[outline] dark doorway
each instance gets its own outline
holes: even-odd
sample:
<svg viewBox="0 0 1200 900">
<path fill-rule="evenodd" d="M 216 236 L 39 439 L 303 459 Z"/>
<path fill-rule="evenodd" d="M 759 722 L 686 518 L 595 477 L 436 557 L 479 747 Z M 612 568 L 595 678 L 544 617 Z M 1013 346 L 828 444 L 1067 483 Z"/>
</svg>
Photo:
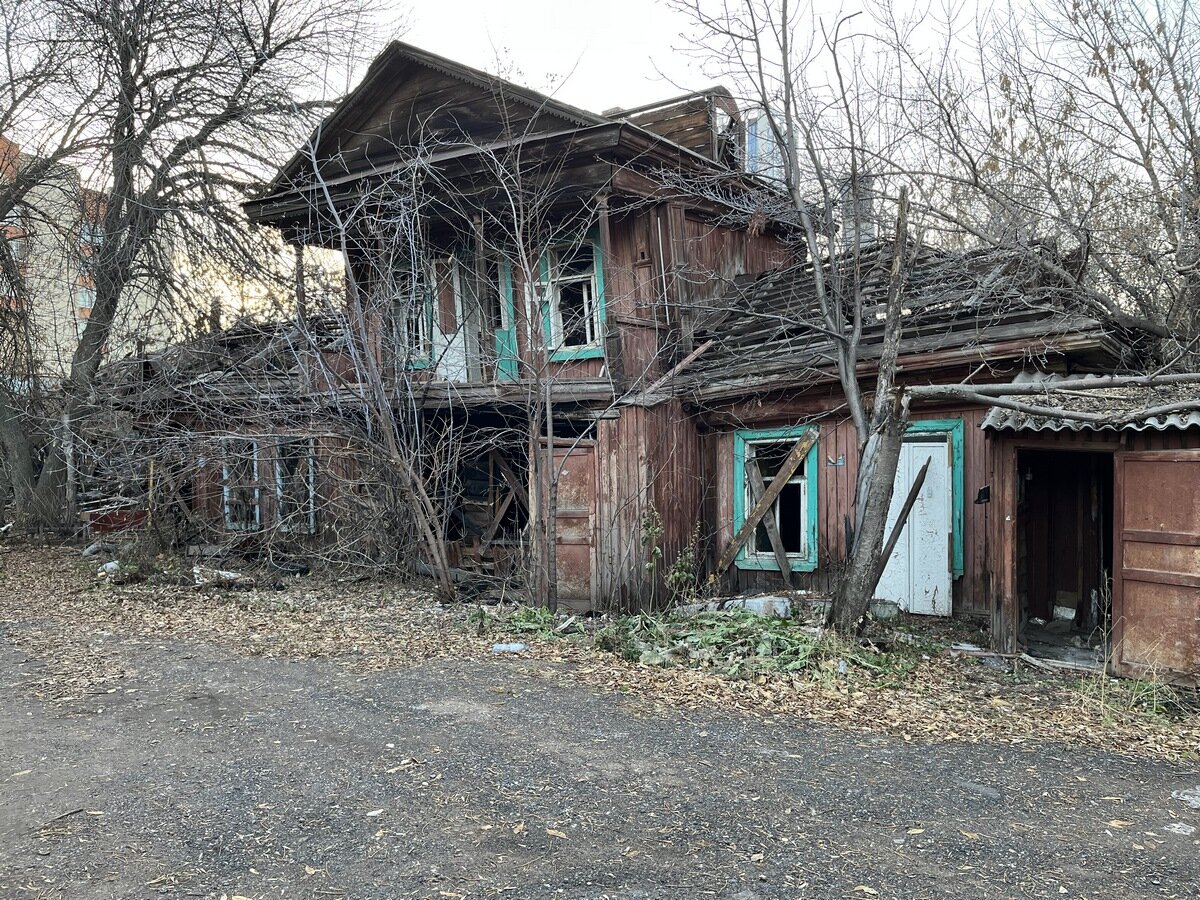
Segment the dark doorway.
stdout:
<svg viewBox="0 0 1200 900">
<path fill-rule="evenodd" d="M 1056 656 L 1066 655 L 1103 661 L 1112 568 L 1113 454 L 1109 453 L 1046 450 L 1023 450 L 1018 455 L 1018 591 L 1021 603 L 1022 641 L 1030 651 Z"/>
</svg>

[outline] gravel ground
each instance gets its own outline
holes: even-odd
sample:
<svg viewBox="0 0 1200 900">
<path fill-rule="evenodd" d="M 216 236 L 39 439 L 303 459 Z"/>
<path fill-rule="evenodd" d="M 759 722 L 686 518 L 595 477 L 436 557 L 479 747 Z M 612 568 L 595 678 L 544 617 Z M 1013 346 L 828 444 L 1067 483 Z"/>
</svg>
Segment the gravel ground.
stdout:
<svg viewBox="0 0 1200 900">
<path fill-rule="evenodd" d="M 431 660 L 398 670 L 358 673 L 328 660 L 299 661 L 248 656 L 215 644 L 112 634 L 93 649 L 127 660 L 124 679 L 76 698 L 47 703 L 29 687 L 45 682 L 47 661 L 21 648 L 22 623 L 9 621 L 0 635 L 0 896 L 7 898 L 466 898 L 884 897 L 1196 897 L 1200 878 L 1200 812 L 1171 795 L 1200 785 L 1196 765 L 1155 761 L 1054 744 L 925 743 L 784 717 L 751 717 L 734 711 L 673 709 L 629 693 L 596 689 L 568 676 L 574 663 L 515 658 Z"/>
</svg>

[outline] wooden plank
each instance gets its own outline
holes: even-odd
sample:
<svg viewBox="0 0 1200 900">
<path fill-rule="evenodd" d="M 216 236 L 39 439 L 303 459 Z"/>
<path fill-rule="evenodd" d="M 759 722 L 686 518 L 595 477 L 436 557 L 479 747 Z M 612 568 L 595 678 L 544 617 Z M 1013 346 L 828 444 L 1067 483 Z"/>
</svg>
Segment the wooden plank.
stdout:
<svg viewBox="0 0 1200 900">
<path fill-rule="evenodd" d="M 801 437 L 791 451 L 773 480 L 746 519 L 739 530 L 718 561 L 715 573 L 718 577 L 728 568 L 762 518 L 776 500 L 791 477 L 815 444 L 818 437 L 818 430 L 814 428 Z M 741 485 L 733 485 L 733 490 L 739 490 Z"/>
<path fill-rule="evenodd" d="M 500 454 L 496 453 L 493 458 L 505 481 L 516 496 L 517 500 L 521 503 L 526 512 L 530 512 L 530 503 L 528 495 L 522 482 L 516 475 L 507 461 Z"/>
<path fill-rule="evenodd" d="M 491 522 L 481 538 L 478 552 L 481 556 L 491 544 L 500 528 L 503 518 L 512 502 L 515 496 L 515 491 L 509 490 L 499 505 Z"/>
<path fill-rule="evenodd" d="M 788 589 L 792 589 L 791 568 L 774 516 L 766 515 L 763 520 L 778 565 L 780 569 L 781 578 Z M 751 498 L 756 501 L 765 494 L 766 490 L 757 461 L 750 459 L 747 463 L 747 470 L 750 480 Z"/>
</svg>

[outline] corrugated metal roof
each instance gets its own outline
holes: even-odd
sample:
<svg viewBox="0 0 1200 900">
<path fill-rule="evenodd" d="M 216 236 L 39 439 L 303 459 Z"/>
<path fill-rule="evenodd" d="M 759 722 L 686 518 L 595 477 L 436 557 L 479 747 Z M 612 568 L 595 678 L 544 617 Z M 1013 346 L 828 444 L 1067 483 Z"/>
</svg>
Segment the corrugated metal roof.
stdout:
<svg viewBox="0 0 1200 900">
<path fill-rule="evenodd" d="M 1140 386 L 1116 388 L 1091 389 L 1083 388 L 1077 392 L 1047 391 L 1045 395 L 1027 395 L 1013 399 L 1070 412 L 1107 415 L 1116 421 L 1144 409 L 1156 408 L 1200 399 L 1200 385 L 1161 385 L 1152 387 Z M 1129 430 L 1133 431 L 1182 429 L 1200 426 L 1200 410 L 1187 410 L 1119 423 L 1102 424 L 1067 418 L 1029 415 L 1019 411 L 995 407 L 989 411 L 982 424 L 983 429 L 1022 431 L 1082 431 L 1091 430 L 1112 431 Z M 1019 373 L 1013 380 L 1013 385 L 1085 383 L 1102 375 L 1061 375 L 1036 371 Z"/>
</svg>

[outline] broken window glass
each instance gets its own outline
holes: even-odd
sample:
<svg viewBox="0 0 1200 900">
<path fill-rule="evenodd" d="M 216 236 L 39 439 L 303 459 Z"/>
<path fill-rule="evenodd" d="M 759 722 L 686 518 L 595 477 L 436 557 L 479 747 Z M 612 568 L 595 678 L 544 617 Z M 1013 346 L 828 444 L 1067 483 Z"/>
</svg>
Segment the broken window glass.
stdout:
<svg viewBox="0 0 1200 900">
<path fill-rule="evenodd" d="M 552 340 L 556 349 L 594 346 L 598 341 L 602 330 L 596 295 L 595 258 L 592 243 L 586 241 L 578 246 L 559 248 L 550 253 L 548 294 L 550 305 Z"/>
<path fill-rule="evenodd" d="M 224 442 L 223 481 L 224 511 L 226 527 L 231 530 L 256 530 L 260 523 L 260 494 L 257 441 L 248 439 L 231 439 Z"/>
<path fill-rule="evenodd" d="M 803 555 L 807 553 L 807 483 L 803 464 L 792 474 L 767 515 L 773 518 L 786 553 L 790 555 Z M 747 446 L 745 469 L 745 508 L 748 514 L 758 502 L 751 485 L 751 473 L 756 465 L 762 479 L 764 490 L 771 484 L 795 445 L 794 440 L 782 441 L 751 442 Z M 774 553 L 765 518 L 759 523 L 749 541 L 748 553 L 774 559 Z"/>
<path fill-rule="evenodd" d="M 301 533 L 315 533 L 315 449 L 312 439 L 286 439 L 279 442 L 275 462 L 276 490 L 280 530 Z"/>
</svg>

